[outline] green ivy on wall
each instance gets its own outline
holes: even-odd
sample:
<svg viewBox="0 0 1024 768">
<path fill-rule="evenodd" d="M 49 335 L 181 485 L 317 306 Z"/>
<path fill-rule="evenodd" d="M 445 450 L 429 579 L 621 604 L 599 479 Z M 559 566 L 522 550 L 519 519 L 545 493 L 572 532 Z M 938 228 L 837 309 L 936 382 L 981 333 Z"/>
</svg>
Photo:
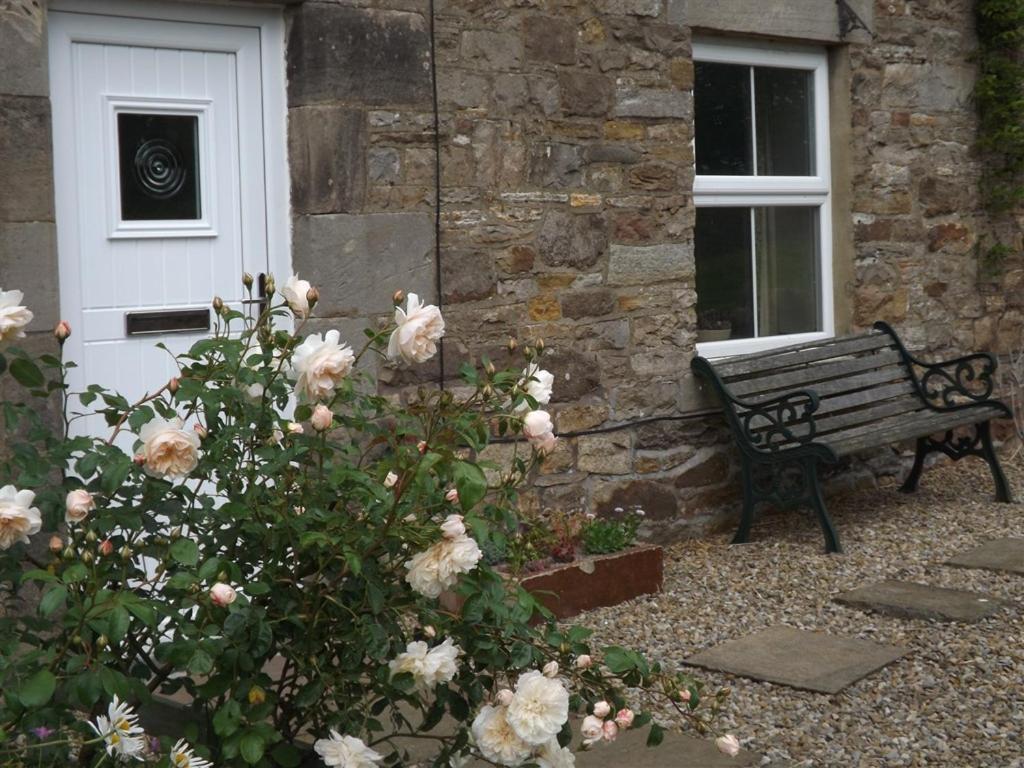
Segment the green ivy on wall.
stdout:
<svg viewBox="0 0 1024 768">
<path fill-rule="evenodd" d="M 983 192 L 987 208 L 993 213 L 1007 212 L 1024 200 L 1024 0 L 977 0 L 977 26 L 979 41 L 978 61 L 979 75 L 975 95 L 979 118 L 979 146 L 985 154 Z"/>
</svg>

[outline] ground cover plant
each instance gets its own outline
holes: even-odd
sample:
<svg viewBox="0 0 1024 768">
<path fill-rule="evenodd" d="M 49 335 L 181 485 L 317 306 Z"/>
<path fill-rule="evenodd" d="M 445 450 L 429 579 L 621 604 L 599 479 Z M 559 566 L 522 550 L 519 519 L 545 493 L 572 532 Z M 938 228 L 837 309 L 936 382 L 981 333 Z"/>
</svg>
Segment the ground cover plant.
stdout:
<svg viewBox="0 0 1024 768">
<path fill-rule="evenodd" d="M 0 404 L 4 433 L 0 465 L 0 765 L 98 765 L 144 760 L 159 766 L 297 766 L 304 760 L 347 768 L 409 765 L 408 742 L 429 743 L 431 766 L 457 766 L 474 757 L 495 765 L 573 766 L 572 743 L 594 748 L 626 729 L 648 726 L 651 745 L 661 741 L 663 730 L 629 701 L 637 688 L 672 707 L 700 732 L 707 732 L 723 696 L 703 694 L 699 680 L 667 670 L 626 647 L 590 647 L 588 630 L 530 623 L 543 608 L 515 581 L 488 565 L 481 553 L 504 548 L 520 528 L 515 492 L 557 441 L 545 405 L 552 381 L 542 367 L 542 344 L 521 345 L 522 365 L 502 372 L 486 361 L 462 367 L 459 390 L 424 387 L 401 398 L 379 395 L 369 359 L 376 356 L 414 367 L 434 357 L 445 327 L 441 312 L 412 294 L 396 294 L 394 322 L 353 344 L 335 332 L 304 333 L 320 294 L 295 275 L 279 290 L 268 280 L 269 307 L 259 317 L 244 315 L 214 298 L 215 332 L 176 358 L 177 376 L 134 402 L 94 384 L 82 392 L 67 392 L 68 361 L 49 354 L 36 359 L 16 346 L 33 314 L 19 291 L 0 291 L 0 372 L 9 396 Z M 136 711 L 156 694 L 188 694 L 193 714 L 181 740 L 143 726 Z M 521 438 L 509 466 L 491 467 L 480 455 L 495 436 Z M 84 436 L 73 428 L 88 413 L 99 413 L 108 427 L 101 436 Z M 453 590 L 465 600 L 459 613 L 443 610 L 437 597 Z M 57 397 L 64 403 L 60 424 L 45 419 L 44 401 Z M 735 738 L 720 736 L 720 749 L 735 754 Z M 72 331 L 63 321 L 53 332 L 62 343 Z"/>
</svg>

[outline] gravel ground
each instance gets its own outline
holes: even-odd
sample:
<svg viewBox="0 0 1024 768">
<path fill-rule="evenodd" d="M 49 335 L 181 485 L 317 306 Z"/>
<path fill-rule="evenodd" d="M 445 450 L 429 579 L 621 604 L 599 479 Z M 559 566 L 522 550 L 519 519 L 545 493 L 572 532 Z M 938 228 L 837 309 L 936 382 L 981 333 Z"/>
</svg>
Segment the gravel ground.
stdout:
<svg viewBox="0 0 1024 768">
<path fill-rule="evenodd" d="M 941 766 L 951 768 L 1024 768 L 1024 576 L 942 566 L 948 557 L 996 537 L 1024 537 L 1024 504 L 996 504 L 986 464 L 972 458 L 957 465 L 945 464 L 926 470 L 916 496 L 900 494 L 893 483 L 832 498 L 829 506 L 847 554 L 827 556 L 816 520 L 801 511 L 771 515 L 754 526 L 752 544 L 730 547 L 726 535 L 682 542 L 667 548 L 664 593 L 585 614 L 576 620 L 595 629 L 597 643 L 617 643 L 636 648 L 670 666 L 701 649 L 778 624 L 906 646 L 911 654 L 832 697 L 697 669 L 711 690 L 728 684 L 734 692 L 719 726 L 738 735 L 745 748 L 766 754 L 765 764 L 807 767 Z M 835 594 L 885 577 L 988 593 L 1014 602 L 1008 608 L 974 625 L 891 618 L 833 604 Z M 1018 498 L 1024 498 L 1024 460 L 1018 459 L 1003 467 Z"/>
</svg>

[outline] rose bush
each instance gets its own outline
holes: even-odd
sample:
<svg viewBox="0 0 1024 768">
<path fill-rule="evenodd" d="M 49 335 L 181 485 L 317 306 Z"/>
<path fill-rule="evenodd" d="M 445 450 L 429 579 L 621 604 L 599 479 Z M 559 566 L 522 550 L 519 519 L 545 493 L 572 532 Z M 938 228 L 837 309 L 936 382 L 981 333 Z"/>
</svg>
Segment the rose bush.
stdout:
<svg viewBox="0 0 1024 768">
<path fill-rule="evenodd" d="M 632 688 L 670 704 L 703 732 L 722 697 L 701 708 L 701 684 L 621 647 L 591 648 L 586 628 L 559 629 L 530 595 L 482 561 L 481 548 L 500 546 L 517 530 L 516 490 L 556 441 L 550 417 L 541 409 L 553 380 L 539 368 L 537 346 L 523 348 L 525 371 L 464 364 L 459 392 L 423 387 L 403 399 L 381 396 L 361 357 L 377 354 L 416 365 L 434 355 L 445 326 L 440 311 L 410 294 L 390 329 L 368 333 L 358 352 L 336 332 L 302 335 L 319 294 L 295 276 L 263 315 L 249 318 L 214 299 L 215 333 L 175 359 L 180 372 L 166 385 L 134 402 L 93 384 L 82 392 L 66 392 L 67 361 L 7 347 L 0 358 L 8 400 L 2 403 L 4 439 L 0 462 L 0 765 L 90 765 L 143 759 L 174 768 L 319 764 L 348 768 L 409 765 L 408 743 L 429 744 L 431 766 L 460 765 L 474 757 L 500 765 L 570 766 L 576 713 L 588 744 L 614 739 L 620 728 L 650 726 L 648 742 L 658 743 L 663 730 L 630 701 Z M 179 694 L 192 703 L 184 740 L 161 732 L 159 722 L 143 725 L 136 710 L 157 695 Z M 0 334 L 18 339 L 31 316 L 18 291 L 0 292 Z M 508 467 L 487 463 L 485 448 L 495 436 L 524 435 Z M 89 438 L 67 428 L 90 412 L 102 415 L 109 433 Z M 48 425 L 41 400 L 64 396 L 63 423 Z M 452 589 L 465 600 L 459 615 L 441 609 L 437 597 Z M 33 539 L 41 530 L 61 532 L 44 547 Z M 64 323 L 54 333 L 61 343 L 72 330 Z"/>
</svg>

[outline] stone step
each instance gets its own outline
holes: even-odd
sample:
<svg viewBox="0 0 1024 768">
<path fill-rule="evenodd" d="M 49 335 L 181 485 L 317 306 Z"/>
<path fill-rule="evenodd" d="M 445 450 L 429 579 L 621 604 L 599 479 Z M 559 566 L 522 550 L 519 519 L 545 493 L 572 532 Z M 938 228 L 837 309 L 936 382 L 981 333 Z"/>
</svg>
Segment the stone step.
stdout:
<svg viewBox="0 0 1024 768">
<path fill-rule="evenodd" d="M 968 591 L 944 588 L 924 584 L 894 580 L 885 580 L 840 593 L 833 599 L 840 604 L 901 618 L 965 622 L 974 622 L 998 612 L 1004 605 L 1003 601 L 987 595 Z"/>
<path fill-rule="evenodd" d="M 834 694 L 905 655 L 908 649 L 848 637 L 842 637 L 783 626 L 766 629 L 756 633 L 712 647 L 686 659 L 685 664 L 820 693 Z"/>
<path fill-rule="evenodd" d="M 958 554 L 945 563 L 950 566 L 1024 574 L 1024 539 L 1018 538 L 1004 538 L 990 541 L 975 548 Z"/>
</svg>

